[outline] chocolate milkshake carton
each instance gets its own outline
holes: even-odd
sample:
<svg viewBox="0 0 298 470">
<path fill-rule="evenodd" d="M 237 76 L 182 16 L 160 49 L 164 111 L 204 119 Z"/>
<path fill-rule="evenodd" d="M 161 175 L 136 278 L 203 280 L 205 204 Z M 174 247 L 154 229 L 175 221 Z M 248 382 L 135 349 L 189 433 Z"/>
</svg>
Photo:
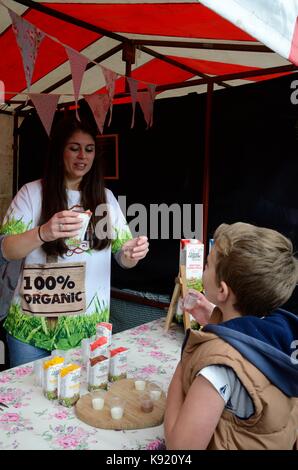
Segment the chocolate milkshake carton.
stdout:
<svg viewBox="0 0 298 470">
<path fill-rule="evenodd" d="M 111 352 L 110 353 L 110 361 L 109 376 L 109 380 L 113 382 L 127 377 L 127 370 L 128 366 L 127 359 L 127 348 L 121 347 L 109 351 Z"/>
<path fill-rule="evenodd" d="M 87 371 L 88 391 L 93 391 L 99 389 L 107 389 L 108 384 L 109 366 L 109 357 L 103 356 L 105 355 L 101 355 L 94 358 L 89 359 L 87 366 Z"/>
</svg>

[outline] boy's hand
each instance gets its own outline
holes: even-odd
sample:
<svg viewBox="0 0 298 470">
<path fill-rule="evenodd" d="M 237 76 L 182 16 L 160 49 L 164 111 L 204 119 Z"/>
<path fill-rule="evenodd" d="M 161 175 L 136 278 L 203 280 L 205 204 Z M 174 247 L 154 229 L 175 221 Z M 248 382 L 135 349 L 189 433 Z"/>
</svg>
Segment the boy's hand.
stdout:
<svg viewBox="0 0 298 470">
<path fill-rule="evenodd" d="M 193 289 L 189 289 L 189 293 L 191 294 L 192 302 L 192 307 L 190 308 L 187 306 L 191 304 L 189 304 L 186 296 L 183 303 L 183 308 L 192 315 L 195 319 L 200 325 L 204 325 L 208 323 L 214 309 L 215 305 L 208 301 L 205 296 L 201 293 Z"/>
</svg>

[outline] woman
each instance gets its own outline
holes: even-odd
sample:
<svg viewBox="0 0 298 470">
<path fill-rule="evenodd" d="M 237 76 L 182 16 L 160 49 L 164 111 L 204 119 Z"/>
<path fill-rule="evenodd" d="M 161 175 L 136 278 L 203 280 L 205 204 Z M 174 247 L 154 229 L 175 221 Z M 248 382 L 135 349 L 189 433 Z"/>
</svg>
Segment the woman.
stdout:
<svg viewBox="0 0 298 470">
<path fill-rule="evenodd" d="M 139 260 L 145 257 L 148 251 L 147 236 L 133 239 L 117 201 L 111 192 L 104 188 L 99 156 L 96 150 L 95 132 L 85 123 L 68 118 L 59 123 L 51 139 L 48 162 L 44 179 L 25 184 L 14 198 L 5 217 L 1 232 L 7 235 L 2 243 L 3 256 L 8 260 L 24 259 L 24 263 L 5 323 L 8 334 L 11 367 L 49 355 L 53 349 L 68 349 L 79 345 L 82 339 L 94 335 L 96 322 L 109 320 L 110 274 L 110 259 L 112 251 L 121 266 L 127 268 L 135 266 Z M 82 226 L 81 212 L 92 213 L 84 239 L 77 238 Z"/>
</svg>

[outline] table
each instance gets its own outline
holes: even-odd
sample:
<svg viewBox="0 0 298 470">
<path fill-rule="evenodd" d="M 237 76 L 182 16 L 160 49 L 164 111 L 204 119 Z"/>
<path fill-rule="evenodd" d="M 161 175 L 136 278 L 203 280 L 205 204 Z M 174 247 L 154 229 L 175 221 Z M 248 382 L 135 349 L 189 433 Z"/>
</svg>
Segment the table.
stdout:
<svg viewBox="0 0 298 470">
<path fill-rule="evenodd" d="M 47 400 L 43 395 L 40 387 L 35 386 L 35 378 L 33 372 L 33 363 L 29 363 L 0 373 L 0 401 L 10 406 L 0 412 L 0 449 L 103 449 L 107 450 L 120 449 L 132 450 L 143 449 L 152 450 L 164 448 L 163 431 L 163 425 L 145 429 L 120 431 L 96 429 L 80 421 L 75 415 L 74 409 L 61 406 L 57 401 L 52 402 Z M 180 356 L 180 352 L 184 334 L 182 327 L 175 324 L 166 334 L 164 330 L 165 319 L 162 318 L 112 336 L 112 347 L 118 347 L 123 346 L 128 348 L 128 377 L 142 376 L 147 380 L 157 380 L 163 384 L 166 391 Z M 80 347 L 70 351 L 71 359 L 79 364 L 82 360 Z M 86 368 L 83 366 L 81 394 L 87 393 L 86 384 Z"/>
</svg>

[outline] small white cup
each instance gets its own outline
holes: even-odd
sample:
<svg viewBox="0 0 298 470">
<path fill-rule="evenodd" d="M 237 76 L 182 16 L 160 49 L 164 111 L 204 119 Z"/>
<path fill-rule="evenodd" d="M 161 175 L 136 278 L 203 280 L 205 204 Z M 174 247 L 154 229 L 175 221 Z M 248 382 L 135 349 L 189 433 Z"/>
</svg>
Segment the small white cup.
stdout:
<svg viewBox="0 0 298 470">
<path fill-rule="evenodd" d="M 125 400 L 124 400 L 120 397 L 116 396 L 112 396 L 109 401 L 111 416 L 114 420 L 118 420 L 122 418 L 124 413 L 125 404 Z"/>
<path fill-rule="evenodd" d="M 36 386 L 38 387 L 42 387 L 43 385 L 43 359 L 39 359 L 39 360 L 34 361 L 33 365 L 34 381 Z"/>
<path fill-rule="evenodd" d="M 105 400 L 105 392 L 102 390 L 99 390 L 92 392 L 91 397 L 92 395 L 92 405 L 93 409 L 97 410 L 101 410 L 104 408 Z"/>
<path fill-rule="evenodd" d="M 146 387 L 146 382 L 144 380 L 140 379 L 136 379 L 134 383 L 135 385 L 135 389 L 138 391 L 144 391 Z"/>
<path fill-rule="evenodd" d="M 150 398 L 154 401 L 156 401 L 160 399 L 162 394 L 162 388 L 160 384 L 156 382 L 150 382 L 148 386 Z"/>
</svg>

